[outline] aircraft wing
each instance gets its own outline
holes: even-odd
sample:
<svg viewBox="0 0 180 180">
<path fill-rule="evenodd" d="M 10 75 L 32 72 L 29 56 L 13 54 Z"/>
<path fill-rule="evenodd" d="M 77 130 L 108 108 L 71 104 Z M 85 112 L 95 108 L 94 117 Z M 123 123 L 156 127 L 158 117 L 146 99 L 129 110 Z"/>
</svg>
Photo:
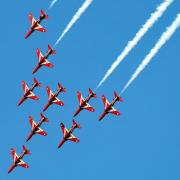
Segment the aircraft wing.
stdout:
<svg viewBox="0 0 180 180">
<path fill-rule="evenodd" d="M 42 65 L 47 67 L 52 68 L 54 65 L 51 63 L 46 59 L 44 59 L 44 63 L 43 61 Z"/>
<path fill-rule="evenodd" d="M 28 91 L 29 91 L 29 89 L 26 83 L 24 82 L 26 81 L 22 81 L 22 87 L 25 95 Z"/>
<path fill-rule="evenodd" d="M 69 131 L 68 132 L 67 127 L 66 129 L 63 123 L 60 124 L 61 128 L 64 138 L 68 133 Z"/>
<path fill-rule="evenodd" d="M 111 108 L 108 112 L 118 116 L 120 115 L 120 112 L 113 107 L 111 107 Z"/>
<path fill-rule="evenodd" d="M 94 108 L 87 103 L 86 102 L 85 106 L 82 107 L 82 108 L 90 111 L 93 112 L 95 111 Z"/>
<path fill-rule="evenodd" d="M 42 32 L 46 32 L 46 29 L 44 27 L 37 23 L 37 24 L 34 29 L 35 30 Z"/>
<path fill-rule="evenodd" d="M 40 62 L 44 57 L 38 48 L 36 49 L 36 53 L 38 57 L 38 61 Z"/>
<path fill-rule="evenodd" d="M 31 26 L 32 28 L 33 26 L 36 22 L 35 18 L 33 16 L 31 12 L 29 15 L 29 19 Z"/>
<path fill-rule="evenodd" d="M 32 129 L 33 130 L 37 125 L 31 116 L 29 118 L 29 122 Z"/>
<path fill-rule="evenodd" d="M 66 139 L 74 142 L 80 142 L 80 140 L 73 135 L 71 133 L 70 137 L 69 137 Z"/>
<path fill-rule="evenodd" d="M 104 104 L 104 109 L 106 109 L 110 104 L 105 96 L 103 94 L 102 99 L 102 100 Z"/>
<path fill-rule="evenodd" d="M 12 147 L 11 152 L 11 154 L 13 158 L 13 161 L 16 162 L 17 161 L 19 157 L 16 153 L 14 149 Z"/>
<path fill-rule="evenodd" d="M 48 86 L 47 85 L 46 89 L 48 96 L 49 101 L 54 95 Z"/>
<path fill-rule="evenodd" d="M 48 134 L 40 128 L 38 126 L 38 130 L 36 130 L 36 133 L 41 135 L 46 136 Z"/>
<path fill-rule="evenodd" d="M 17 165 L 23 167 L 24 168 L 28 168 L 29 167 L 24 161 L 20 159 Z"/>
<path fill-rule="evenodd" d="M 38 100 L 39 98 L 32 92 L 30 92 L 30 93 L 27 97 L 34 100 Z"/>
<path fill-rule="evenodd" d="M 63 106 L 65 104 L 63 102 L 56 97 L 54 101 L 52 102 L 55 104 L 60 105 L 58 106 Z"/>
<path fill-rule="evenodd" d="M 82 95 L 78 90 L 77 95 L 80 107 L 84 102 L 85 101 L 84 98 L 82 96 Z"/>
</svg>

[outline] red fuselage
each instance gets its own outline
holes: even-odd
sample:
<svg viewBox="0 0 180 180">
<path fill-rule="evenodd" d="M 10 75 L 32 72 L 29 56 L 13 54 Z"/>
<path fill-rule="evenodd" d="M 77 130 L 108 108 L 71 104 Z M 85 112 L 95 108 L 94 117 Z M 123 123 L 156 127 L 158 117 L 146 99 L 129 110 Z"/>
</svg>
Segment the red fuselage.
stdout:
<svg viewBox="0 0 180 180">
<path fill-rule="evenodd" d="M 83 108 L 86 104 L 86 103 L 90 102 L 89 101 L 93 96 L 93 94 L 89 94 L 88 96 L 81 105 L 80 104 L 77 110 L 74 114 L 73 116 L 75 117 L 76 116 L 83 110 Z"/>
<path fill-rule="evenodd" d="M 24 156 L 26 153 L 24 150 L 19 157 L 12 165 L 9 169 L 8 172 L 9 173 L 17 166 L 20 161 Z"/>
<path fill-rule="evenodd" d="M 78 127 L 75 125 L 73 125 L 66 135 L 65 135 L 60 143 L 59 142 L 58 148 L 60 148 L 64 143 L 64 142 L 68 140 L 68 139 L 71 135 L 75 129 L 76 128 Z"/>
<path fill-rule="evenodd" d="M 40 60 L 42 61 L 39 61 L 37 65 L 33 71 L 33 74 L 38 71 L 38 70 L 42 65 L 42 64 L 46 61 L 44 60 L 48 58 L 51 53 L 52 55 L 52 50 L 48 50 L 44 57 Z"/>
<path fill-rule="evenodd" d="M 37 85 L 37 83 L 34 83 L 29 89 L 23 96 L 20 100 L 18 104 L 19 107 L 28 97 L 26 96 L 30 95 L 30 94 L 34 89 Z"/>
<path fill-rule="evenodd" d="M 103 119 L 104 118 L 106 114 L 108 114 L 111 109 L 118 100 L 118 98 L 115 98 L 105 109 L 104 111 L 99 118 L 99 121 Z"/>
<path fill-rule="evenodd" d="M 46 119 L 42 119 L 37 125 L 37 126 L 33 128 L 26 140 L 26 142 L 30 140 L 33 135 L 35 134 L 38 129 L 42 124 L 45 120 Z"/>
<path fill-rule="evenodd" d="M 52 98 L 48 100 L 48 102 L 43 109 L 43 111 L 46 111 L 51 104 L 52 104 L 55 99 L 59 94 L 62 90 L 63 92 L 62 88 L 61 88 L 57 90 L 55 94 L 51 97 Z"/>
<path fill-rule="evenodd" d="M 26 34 L 25 39 L 26 39 L 35 31 L 35 27 L 39 24 L 40 24 L 43 19 L 45 19 L 45 15 L 41 15 L 37 21 L 35 22 L 33 26 L 31 26 L 29 32 Z"/>
</svg>

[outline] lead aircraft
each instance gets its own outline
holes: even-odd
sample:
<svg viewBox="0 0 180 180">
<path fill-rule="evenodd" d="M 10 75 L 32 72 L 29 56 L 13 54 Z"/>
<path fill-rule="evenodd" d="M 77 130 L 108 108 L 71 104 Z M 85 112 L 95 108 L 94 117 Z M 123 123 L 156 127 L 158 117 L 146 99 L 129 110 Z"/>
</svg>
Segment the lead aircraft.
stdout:
<svg viewBox="0 0 180 180">
<path fill-rule="evenodd" d="M 73 132 L 76 128 L 80 129 L 80 125 L 75 122 L 75 120 L 72 120 L 73 124 L 70 130 L 67 129 L 63 123 L 60 124 L 61 130 L 62 128 L 63 138 L 60 142 L 58 146 L 59 149 L 65 142 L 69 140 L 75 142 L 79 142 L 81 141 L 72 134 Z"/>
<path fill-rule="evenodd" d="M 56 51 L 52 49 L 52 48 L 49 44 L 48 46 L 48 50 L 44 56 L 42 54 L 38 48 L 36 49 L 36 53 L 38 57 L 38 63 L 36 67 L 34 69 L 32 73 L 34 74 L 34 73 L 38 71 L 40 67 L 45 66 L 50 68 L 54 67 L 52 66 L 54 65 L 47 60 L 50 55 L 52 54 L 56 54 Z"/>
<path fill-rule="evenodd" d="M 22 86 L 24 93 L 23 97 L 21 98 L 18 104 L 19 107 L 27 98 L 29 98 L 34 100 L 38 100 L 39 99 L 33 92 L 33 90 L 37 87 L 41 87 L 41 83 L 38 82 L 36 78 L 33 79 L 34 82 L 30 88 L 29 89 L 27 85 L 24 80 L 23 82 L 22 80 Z"/>
<path fill-rule="evenodd" d="M 109 113 L 111 113 L 115 115 L 120 116 L 118 115 L 122 114 L 113 107 L 114 105 L 117 101 L 121 101 L 122 103 L 123 99 L 121 97 L 120 98 L 116 92 L 114 92 L 114 98 L 112 102 L 110 104 L 107 99 L 103 94 L 102 99 L 102 100 L 104 104 L 104 111 L 99 118 L 99 122 L 100 121 Z"/>
<path fill-rule="evenodd" d="M 42 32 L 46 32 L 46 29 L 41 26 L 40 24 L 43 19 L 47 19 L 48 18 L 48 14 L 47 16 L 43 10 L 40 11 L 40 15 L 38 19 L 39 20 L 35 20 L 35 19 L 32 14 L 32 13 L 29 14 L 29 18 L 30 24 L 31 24 L 30 29 L 25 36 L 25 40 L 26 39 L 36 30 Z"/>
<path fill-rule="evenodd" d="M 26 154 L 30 155 L 31 154 L 29 150 L 24 146 L 21 148 L 23 148 L 23 152 L 18 156 L 14 149 L 12 148 L 11 150 L 11 154 L 13 158 L 13 163 L 11 167 L 9 168 L 8 173 L 10 173 L 15 167 L 20 166 L 24 168 L 28 168 L 29 167 L 28 164 L 27 164 L 22 160 L 23 158 Z"/>
</svg>

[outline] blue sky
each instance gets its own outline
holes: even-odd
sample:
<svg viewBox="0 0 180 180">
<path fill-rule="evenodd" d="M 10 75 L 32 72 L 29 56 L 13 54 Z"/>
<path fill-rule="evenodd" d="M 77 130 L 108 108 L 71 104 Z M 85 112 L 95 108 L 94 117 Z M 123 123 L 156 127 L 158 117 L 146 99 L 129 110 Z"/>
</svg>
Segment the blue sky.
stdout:
<svg viewBox="0 0 180 180">
<path fill-rule="evenodd" d="M 68 142 L 60 149 L 56 149 L 62 135 L 59 125 L 61 121 L 69 128 L 72 124 L 72 116 L 78 105 L 76 91 L 80 90 L 85 97 L 89 87 L 95 88 L 108 68 L 117 57 L 154 10 L 163 1 L 157 0 L 152 2 L 145 0 L 136 1 L 128 0 L 98 1 L 94 1 L 88 9 L 56 48 L 57 54 L 48 59 L 56 66 L 52 69 L 41 68 L 33 77 L 31 73 L 37 62 L 35 50 L 37 47 L 45 54 L 48 44 L 54 44 L 76 11 L 82 4 L 84 0 L 72 1 L 59 0 L 51 10 L 47 10 L 51 1 L 44 1 L 36 0 L 36 4 L 33 0 L 14 2 L 3 1 L 1 7 L 1 66 L 1 111 L 0 152 L 0 179 L 6 180 L 17 179 L 36 179 L 40 178 L 45 180 L 54 179 L 91 179 L 156 180 L 179 180 L 180 176 L 179 170 L 180 166 L 180 133 L 179 129 L 180 125 L 179 105 L 180 99 L 179 68 L 180 64 L 179 57 L 180 29 L 176 32 L 172 38 L 159 52 L 150 64 L 123 95 L 124 103 L 116 104 L 116 108 L 122 112 L 122 116 L 118 117 L 108 115 L 102 122 L 98 123 L 98 118 L 103 109 L 101 95 L 105 94 L 110 101 L 114 90 L 120 92 L 123 87 L 141 61 L 153 46 L 166 27 L 170 25 L 179 11 L 180 3 L 176 0 L 168 9 L 162 17 L 126 58 L 104 84 L 97 91 L 98 99 L 94 99 L 89 103 L 97 110 L 93 113 L 84 111 L 77 116 L 76 121 L 81 124 L 82 128 L 74 133 L 80 140 L 79 144 Z M 32 155 L 24 157 L 24 161 L 28 163 L 30 167 L 28 170 L 18 167 L 11 174 L 7 175 L 7 171 L 12 162 L 12 158 L 10 154 L 10 148 L 14 147 L 18 154 L 22 151 L 21 147 L 30 131 L 28 116 L 32 115 L 37 122 L 40 117 L 39 115 L 47 101 L 47 95 L 45 89 L 46 85 L 50 86 L 53 92 L 57 89 L 57 81 L 67 88 L 67 93 L 60 94 L 59 98 L 65 103 L 64 107 L 53 105 L 45 114 L 50 121 L 41 127 L 48 133 L 48 137 L 35 136 L 26 145 L 30 150 Z M 43 21 L 42 25 L 47 29 L 47 33 L 35 33 L 25 41 L 24 36 L 29 28 L 28 12 L 32 12 L 37 19 L 41 8 L 49 13 L 49 19 Z M 42 83 L 42 88 L 37 88 L 34 92 L 40 98 L 39 102 L 29 100 L 17 108 L 17 104 L 23 93 L 20 81 L 25 80 L 30 86 L 34 76 Z"/>
</svg>

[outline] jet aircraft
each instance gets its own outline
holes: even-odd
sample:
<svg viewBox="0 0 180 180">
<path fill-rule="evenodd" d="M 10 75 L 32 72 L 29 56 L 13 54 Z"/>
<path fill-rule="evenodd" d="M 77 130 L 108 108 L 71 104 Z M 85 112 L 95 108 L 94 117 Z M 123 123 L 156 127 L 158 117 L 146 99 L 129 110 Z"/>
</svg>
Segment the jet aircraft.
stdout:
<svg viewBox="0 0 180 180">
<path fill-rule="evenodd" d="M 36 123 L 33 119 L 31 115 L 29 118 L 29 122 L 32 129 L 26 140 L 27 141 L 29 141 L 33 135 L 38 134 L 45 136 L 47 136 L 47 133 L 40 128 L 40 127 L 44 122 L 48 122 L 48 120 L 42 113 L 40 114 L 41 118 L 40 120 L 36 125 Z"/>
<path fill-rule="evenodd" d="M 121 101 L 122 103 L 123 99 L 121 97 L 120 98 L 116 92 L 114 92 L 114 98 L 112 102 L 110 104 L 104 95 L 102 96 L 102 100 L 104 104 L 104 111 L 99 118 L 99 121 L 101 121 L 105 116 L 106 115 L 109 113 L 111 113 L 115 115 L 120 116 L 118 115 L 122 114 L 113 107 L 114 105 L 117 101 Z"/>
<path fill-rule="evenodd" d="M 26 154 L 30 155 L 31 154 L 29 150 L 24 146 L 23 147 L 23 152 L 18 156 L 13 148 L 11 150 L 11 154 L 13 158 L 13 163 L 11 167 L 9 168 L 8 173 L 10 173 L 15 167 L 20 166 L 24 168 L 28 168 L 29 167 L 28 164 L 27 164 L 22 160 L 23 158 Z"/>
<path fill-rule="evenodd" d="M 70 130 L 67 130 L 64 124 L 62 123 L 60 124 L 61 130 L 62 128 L 63 138 L 60 142 L 58 146 L 59 149 L 65 142 L 69 140 L 75 142 L 79 142 L 81 141 L 72 134 L 73 132 L 76 128 L 80 129 L 80 125 L 75 122 L 75 120 L 72 120 L 73 124 Z"/>
<path fill-rule="evenodd" d="M 84 99 L 82 95 L 78 90 L 77 95 L 79 103 L 79 106 L 77 110 L 74 114 L 74 117 L 79 114 L 79 112 L 83 110 L 84 109 L 88 110 L 92 112 L 96 111 L 95 110 L 93 107 L 88 104 L 88 103 L 92 97 L 97 98 L 96 94 L 89 88 L 89 95 Z"/>
<path fill-rule="evenodd" d="M 30 88 L 28 88 L 28 87 L 25 82 L 26 81 L 22 81 L 22 87 L 24 91 L 24 95 L 23 96 L 20 100 L 18 104 L 19 107 L 27 98 L 29 98 L 34 100 L 38 100 L 39 99 L 33 92 L 33 90 L 37 87 L 41 87 L 41 83 L 38 82 L 36 78 L 33 79 L 34 82 Z"/>
<path fill-rule="evenodd" d="M 38 48 L 36 49 L 36 53 L 38 57 L 38 63 L 36 67 L 34 68 L 33 73 L 33 74 L 38 71 L 40 67 L 45 66 L 50 68 L 54 67 L 52 66 L 54 65 L 47 60 L 50 55 L 52 54 L 56 54 L 56 51 L 52 49 L 52 48 L 49 44 L 48 46 L 48 50 L 44 56 L 42 54 Z"/>
<path fill-rule="evenodd" d="M 40 11 L 40 15 L 38 19 L 39 20 L 35 20 L 35 19 L 32 14 L 32 13 L 29 14 L 29 18 L 31 26 L 30 29 L 25 36 L 25 40 L 26 39 L 36 30 L 42 32 L 46 32 L 46 29 L 41 26 L 40 24 L 43 19 L 47 19 L 48 18 L 48 14 L 47 16 L 43 10 Z"/>
<path fill-rule="evenodd" d="M 56 97 L 58 96 L 60 92 L 66 92 L 66 89 L 59 83 L 58 82 L 58 87 L 57 91 L 53 94 L 48 85 L 46 88 L 46 89 L 48 96 L 48 101 L 44 108 L 43 107 L 43 111 L 46 111 L 50 105 L 54 103 L 55 104 L 56 104 L 60 106 L 64 106 L 64 103 Z"/>
</svg>

